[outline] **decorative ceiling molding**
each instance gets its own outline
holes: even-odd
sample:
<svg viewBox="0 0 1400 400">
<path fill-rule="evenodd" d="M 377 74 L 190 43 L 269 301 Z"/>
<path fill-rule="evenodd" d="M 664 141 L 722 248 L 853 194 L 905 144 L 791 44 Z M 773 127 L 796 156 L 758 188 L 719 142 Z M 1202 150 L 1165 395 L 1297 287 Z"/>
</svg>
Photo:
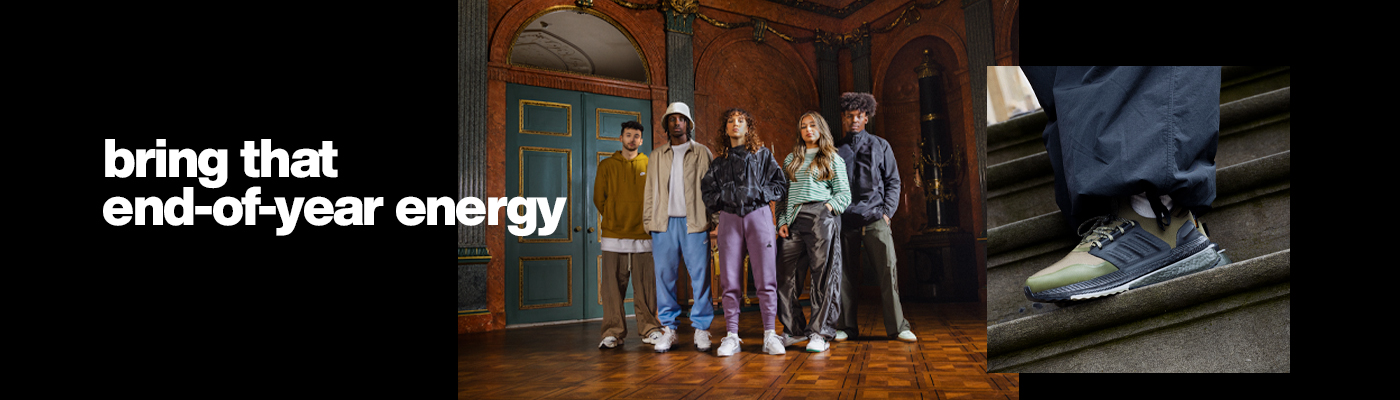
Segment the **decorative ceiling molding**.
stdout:
<svg viewBox="0 0 1400 400">
<path fill-rule="evenodd" d="M 784 40 L 794 43 L 816 42 L 836 47 L 846 47 L 860 42 L 874 33 L 886 33 L 895 29 L 903 22 L 904 26 L 912 25 L 922 19 L 918 9 L 931 9 L 944 3 L 944 0 L 935 0 L 923 4 L 911 0 L 901 13 L 887 25 L 877 24 L 882 27 L 871 28 L 871 22 L 865 22 L 859 27 L 844 34 L 824 31 L 817 29 L 812 37 L 796 38 L 778 31 L 768 25 L 766 19 L 745 15 L 750 21 L 732 23 L 720 21 L 699 12 L 698 0 L 658 0 L 657 4 L 634 3 L 623 0 L 610 0 L 617 4 L 630 9 L 641 10 L 669 10 L 682 14 L 694 14 L 707 23 L 723 29 L 730 29 L 754 26 L 754 41 L 763 42 L 765 32 L 772 32 Z M 767 0 L 772 2 L 802 9 L 820 14 L 841 18 L 847 16 L 874 0 L 857 0 L 839 9 L 835 9 L 829 6 L 798 0 Z M 592 0 L 576 0 L 577 6 L 586 8 L 592 7 Z"/>
<path fill-rule="evenodd" d="M 567 40 L 542 30 L 525 30 L 518 36 L 513 55 L 520 58 L 511 60 L 512 62 L 536 65 L 543 67 L 561 67 L 566 71 L 588 74 L 593 74 L 595 70 L 594 64 L 590 57 L 580 48 Z M 543 64 L 544 59 L 539 58 L 546 54 L 554 56 L 563 65 L 555 65 Z"/>
<path fill-rule="evenodd" d="M 822 4 L 809 1 L 797 0 L 766 0 L 770 2 L 783 5 L 827 16 L 838 18 L 845 18 L 875 1 L 873 0 L 856 0 L 840 8 L 836 8 Z"/>
<path fill-rule="evenodd" d="M 539 11 L 520 27 L 506 55 L 507 64 L 588 76 L 596 76 L 619 80 L 646 83 L 650 81 L 650 73 L 640 48 L 636 41 L 623 27 L 606 15 L 589 8 L 578 8 L 568 5 L 558 5 Z"/>
</svg>

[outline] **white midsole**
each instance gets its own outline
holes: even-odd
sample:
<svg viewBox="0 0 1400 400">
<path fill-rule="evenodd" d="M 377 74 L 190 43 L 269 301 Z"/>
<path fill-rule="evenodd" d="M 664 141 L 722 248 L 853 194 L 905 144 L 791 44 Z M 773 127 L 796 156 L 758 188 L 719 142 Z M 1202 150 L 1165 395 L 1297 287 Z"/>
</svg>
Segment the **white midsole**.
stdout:
<svg viewBox="0 0 1400 400">
<path fill-rule="evenodd" d="M 1214 250 L 1216 245 L 1212 244 L 1204 250 L 1170 265 L 1147 274 L 1124 284 L 1098 291 L 1070 296 L 1070 300 L 1079 300 L 1105 296 L 1120 293 L 1139 286 L 1138 283 L 1146 281 L 1157 276 L 1170 273 L 1174 275 L 1182 268 L 1189 269 L 1193 271 L 1203 265 L 1214 264 L 1219 254 Z"/>
</svg>

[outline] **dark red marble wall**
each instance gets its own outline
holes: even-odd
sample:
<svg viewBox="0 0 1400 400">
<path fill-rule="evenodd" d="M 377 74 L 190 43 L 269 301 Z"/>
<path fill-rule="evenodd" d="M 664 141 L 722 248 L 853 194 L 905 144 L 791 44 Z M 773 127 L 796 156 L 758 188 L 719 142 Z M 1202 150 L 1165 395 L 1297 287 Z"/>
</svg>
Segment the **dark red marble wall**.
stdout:
<svg viewBox="0 0 1400 400">
<path fill-rule="evenodd" d="M 920 22 L 871 36 L 871 79 L 880 109 L 869 130 L 892 142 L 904 181 L 900 210 L 893 225 L 898 252 L 925 222 L 922 188 L 914 187 L 913 162 L 918 140 L 918 104 L 914 69 L 924 49 L 931 49 L 943 69 L 952 142 L 962 150 L 969 166 L 960 176 L 963 186 L 958 189 L 959 222 L 966 233 L 986 230 L 981 211 L 983 196 L 977 188 L 977 161 L 963 16 L 959 2 L 952 0 L 934 9 L 919 10 Z M 816 83 L 817 67 L 814 43 L 790 43 L 768 33 L 763 43 L 754 42 L 752 26 L 725 30 L 696 19 L 692 38 L 696 76 L 696 100 L 691 109 L 697 121 L 697 139 L 711 148 L 721 127 L 720 112 L 731 107 L 745 108 L 753 114 L 764 139 L 780 162 L 796 139 L 796 118 L 805 111 L 819 108 Z M 505 59 L 518 28 L 549 8 L 574 6 L 574 0 L 494 0 L 489 3 L 488 124 L 488 178 L 487 196 L 505 196 L 505 87 L 508 82 L 652 100 L 653 115 L 660 116 L 666 108 L 665 34 L 662 15 L 654 10 L 630 10 L 607 0 L 595 0 L 593 9 L 608 16 L 636 40 L 648 65 L 649 81 L 644 83 L 625 82 L 512 66 Z M 874 2 L 842 20 L 762 1 L 708 0 L 701 4 L 700 12 L 723 22 L 747 22 L 750 16 L 764 18 L 774 29 L 794 37 L 811 37 L 816 29 L 840 33 L 850 32 L 868 21 L 873 28 L 887 25 L 908 6 L 900 2 Z M 487 249 L 493 257 L 488 267 L 488 315 L 459 317 L 459 332 L 503 329 L 506 323 L 504 315 L 504 227 L 487 226 Z M 1006 65 L 1014 59 L 1014 40 L 1005 37 L 1014 30 L 1014 18 L 1020 0 L 1011 0 L 994 8 L 995 52 L 998 64 Z M 844 92 L 854 87 L 849 49 L 839 53 L 840 87 Z M 654 143 L 666 143 L 660 118 L 653 118 Z M 900 268 L 902 276 L 912 269 Z M 901 251 L 900 260 L 909 260 Z"/>
</svg>

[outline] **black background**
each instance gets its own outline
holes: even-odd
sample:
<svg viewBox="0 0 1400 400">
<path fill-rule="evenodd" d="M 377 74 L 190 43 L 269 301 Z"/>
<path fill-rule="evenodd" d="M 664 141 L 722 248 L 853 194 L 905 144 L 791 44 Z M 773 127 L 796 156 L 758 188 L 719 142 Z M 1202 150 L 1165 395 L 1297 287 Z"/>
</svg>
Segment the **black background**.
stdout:
<svg viewBox="0 0 1400 400">
<path fill-rule="evenodd" d="M 80 221 L 64 240 L 61 292 L 62 305 L 51 311 L 71 323 L 53 333 L 73 334 L 70 342 L 83 350 L 75 361 L 101 367 L 86 379 L 108 389 L 165 395 L 250 394 L 376 394 L 402 396 L 441 389 L 431 376 L 450 375 L 453 225 L 404 227 L 394 216 L 394 206 L 404 197 L 456 196 L 457 145 L 453 3 L 358 8 L 351 3 L 317 3 L 288 8 L 282 3 L 215 3 L 156 5 L 106 3 L 50 13 L 55 31 L 69 31 L 55 46 L 73 55 L 50 93 L 66 117 L 54 122 L 80 179 L 66 214 Z M 222 196 L 242 197 L 248 187 L 261 186 L 262 205 L 274 205 L 272 197 L 384 197 L 373 226 L 312 226 L 302 217 L 291 235 L 276 237 L 280 217 L 260 214 L 255 225 L 221 226 L 211 216 L 196 216 L 192 226 L 111 226 L 101 217 L 102 204 L 112 197 L 179 196 L 184 186 L 194 187 L 194 205 L 211 205 Z M 167 139 L 165 149 L 228 149 L 228 181 L 219 189 L 203 188 L 194 177 L 103 178 L 103 139 L 116 139 L 119 149 L 152 149 L 157 138 Z M 290 153 L 302 148 L 320 149 L 322 140 L 335 142 L 337 178 L 248 178 L 238 154 L 244 142 L 262 139 Z"/>
</svg>

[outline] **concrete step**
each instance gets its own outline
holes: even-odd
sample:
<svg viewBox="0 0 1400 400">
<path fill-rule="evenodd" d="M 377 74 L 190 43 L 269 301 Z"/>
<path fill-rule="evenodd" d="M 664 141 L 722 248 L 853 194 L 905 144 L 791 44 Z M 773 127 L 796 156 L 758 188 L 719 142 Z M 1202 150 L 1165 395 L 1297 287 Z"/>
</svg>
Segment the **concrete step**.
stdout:
<svg viewBox="0 0 1400 400">
<path fill-rule="evenodd" d="M 1199 218 L 1207 228 L 1212 240 L 1233 259 L 1240 260 L 1252 258 L 1290 248 L 1291 218 L 1291 150 L 1217 170 L 1217 198 L 1211 212 Z M 987 250 L 987 279 L 988 323 L 993 324 L 1053 311 L 1053 305 L 1032 302 L 1022 297 L 1021 288 L 1026 278 L 1063 257 L 1078 243 L 1079 238 L 1057 210 L 1042 215 L 991 229 L 988 233 Z"/>
<path fill-rule="evenodd" d="M 1221 104 L 1223 104 L 1283 88 L 1291 86 L 1291 67 L 1287 66 L 1224 66 L 1222 70 Z"/>
<path fill-rule="evenodd" d="M 1037 110 L 987 127 L 987 139 L 988 165 L 995 165 L 1037 153 L 1045 152 L 1042 136 L 1045 125 L 1049 120 L 1043 110 Z"/>
<path fill-rule="evenodd" d="M 1048 155 L 1039 136 L 1045 122 L 1043 112 L 1038 116 L 1032 114 L 989 127 L 989 142 L 995 137 L 1001 142 L 996 152 L 1004 156 L 1019 154 L 1031 146 L 1039 150 L 1031 154 L 989 165 L 987 169 L 987 216 L 989 229 L 1059 210 L 1054 201 L 1053 174 Z M 1216 159 L 1217 168 L 1222 168 L 1291 149 L 1291 89 L 1286 87 L 1221 105 L 1221 130 Z M 989 144 L 989 158 L 992 161 L 993 147 Z"/>
<path fill-rule="evenodd" d="M 988 372 L 1290 372 L 1291 248 L 1275 252 L 1105 298 L 1071 305 L 1057 311 L 988 326 Z"/>
</svg>

